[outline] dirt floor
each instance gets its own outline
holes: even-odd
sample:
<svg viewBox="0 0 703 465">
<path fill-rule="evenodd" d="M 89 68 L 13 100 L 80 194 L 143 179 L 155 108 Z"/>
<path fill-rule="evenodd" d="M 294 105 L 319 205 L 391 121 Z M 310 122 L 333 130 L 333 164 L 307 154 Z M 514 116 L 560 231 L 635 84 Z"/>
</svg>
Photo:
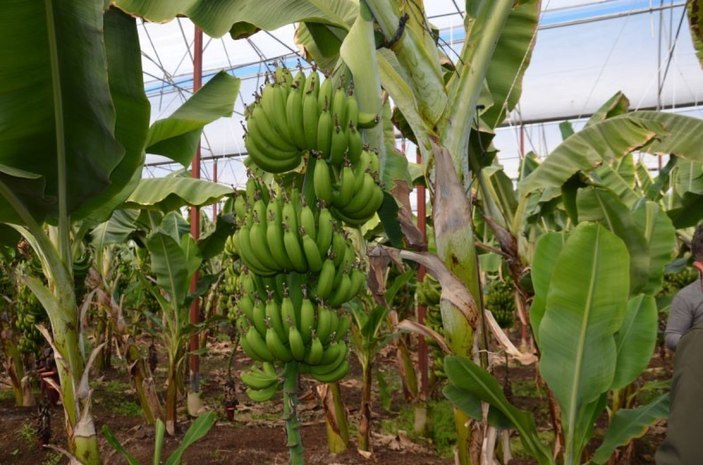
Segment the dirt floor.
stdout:
<svg viewBox="0 0 703 465">
<path fill-rule="evenodd" d="M 182 462 L 187 465 L 286 464 L 288 460 L 280 400 L 257 404 L 248 399 L 241 385 L 237 386 L 239 404 L 231 422 L 226 419 L 221 404 L 229 343 L 217 342 L 203 364 L 203 396 L 208 407 L 220 413 L 220 418 L 208 435 L 189 449 Z M 306 462 L 310 465 L 358 464 L 381 463 L 389 465 L 448 465 L 454 463 L 450 453 L 445 449 L 441 455 L 431 442 L 405 432 L 382 430 L 381 424 L 394 424 L 395 418 L 407 405 L 399 385 L 391 386 L 388 410 L 380 407 L 380 392 L 375 388 L 373 456 L 367 459 L 357 452 L 353 435 L 349 449 L 341 455 L 328 454 L 323 410 L 312 383 L 304 380 L 301 384 L 301 402 L 299 408 Z M 153 429 L 144 425 L 136 399 L 124 373 L 118 368 L 94 380 L 94 414 L 98 429 L 107 423 L 121 443 L 143 464 L 152 463 L 153 445 Z M 36 424 L 36 409 L 15 407 L 9 391 L 2 391 L 0 403 L 0 465 L 55 465 L 69 463 L 55 451 L 40 449 L 34 431 Z M 548 404 L 544 390 L 535 389 L 536 374 L 533 367 L 511 366 L 506 376 L 505 367 L 497 367 L 496 377 L 507 386 L 506 392 L 516 406 L 534 413 L 538 427 L 548 441 L 553 436 Z M 665 435 L 665 421 L 652 427 L 617 463 L 636 465 L 653 464 L 654 451 Z M 343 397 L 354 429 L 360 396 L 359 369 L 355 366 L 350 377 L 341 383 Z M 51 443 L 60 447 L 64 446 L 63 411 L 59 405 L 53 409 Z M 125 460 L 101 438 L 100 443 L 105 465 L 127 464 Z M 646 376 L 654 380 L 666 378 L 668 361 L 655 358 Z M 515 457 L 509 465 L 528 465 L 536 462 L 520 456 L 519 443 L 514 434 L 512 444 L 516 446 Z M 177 446 L 179 438 L 167 438 L 164 457 Z M 234 367 L 235 372 L 248 363 L 245 356 L 236 356 Z M 390 352 L 378 366 L 393 367 L 393 358 Z M 189 422 L 183 413 L 181 426 L 184 432 Z M 597 447 L 597 440 L 590 448 Z"/>
</svg>

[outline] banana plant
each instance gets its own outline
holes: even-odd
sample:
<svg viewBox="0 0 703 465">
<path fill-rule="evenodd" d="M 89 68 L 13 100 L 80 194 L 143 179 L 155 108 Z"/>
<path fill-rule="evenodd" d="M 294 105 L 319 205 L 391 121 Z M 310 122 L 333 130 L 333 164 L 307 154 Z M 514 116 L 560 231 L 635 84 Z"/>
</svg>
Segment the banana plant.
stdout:
<svg viewBox="0 0 703 465">
<path fill-rule="evenodd" d="M 371 433 L 371 391 L 373 379 L 372 375 L 375 359 L 379 351 L 395 337 L 391 334 L 382 335 L 383 324 L 390 309 L 390 304 L 396 294 L 413 276 L 415 270 L 409 270 L 395 278 L 381 298 L 382 302 L 378 302 L 368 293 L 356 301 L 352 301 L 349 305 L 353 319 L 350 341 L 352 345 L 352 349 L 360 363 L 362 372 L 362 392 L 360 408 L 361 416 L 359 420 L 357 442 L 358 448 L 363 451 L 371 451 L 370 439 Z M 371 274 L 376 276 L 385 274 L 385 270 L 376 270 Z M 380 283 L 385 289 L 385 283 Z"/>
<path fill-rule="evenodd" d="M 180 465 L 185 451 L 196 442 L 204 437 L 214 425 L 217 419 L 217 415 L 213 412 L 207 412 L 196 419 L 190 426 L 184 435 L 182 442 L 166 459 L 165 465 Z M 107 425 L 103 425 L 102 430 L 103 436 L 112 447 L 123 456 L 129 465 L 139 465 L 139 461 L 121 444 Z M 154 438 L 154 442 L 153 465 L 161 465 L 162 461 L 161 459 L 163 451 L 165 426 L 161 420 L 157 420 L 155 427 Z"/>
<path fill-rule="evenodd" d="M 139 178 L 148 146 L 149 108 L 144 92 L 135 19 L 96 0 L 83 0 L 63 6 L 48 0 L 44 2 L 3 3 L 0 7 L 2 51 L 8 71 L 0 79 L 0 91 L 5 97 L 0 107 L 7 123 L 0 132 L 0 222 L 9 224 L 22 234 L 40 258 L 47 285 L 31 275 L 25 280 L 49 313 L 60 380 L 60 388 L 65 414 L 69 450 L 81 463 L 98 464 L 100 460 L 95 429 L 90 409 L 90 392 L 85 359 L 79 348 L 78 319 L 72 272 L 73 245 L 80 242 L 80 235 L 72 235 L 72 223 L 95 224 L 104 219 L 129 196 Z M 227 76 L 218 79 L 223 103 L 229 101 L 222 87 L 231 89 L 235 79 Z M 180 135 L 200 132 L 204 122 L 181 130 Z M 214 117 L 229 113 L 234 97 L 232 93 L 228 110 Z"/>
</svg>

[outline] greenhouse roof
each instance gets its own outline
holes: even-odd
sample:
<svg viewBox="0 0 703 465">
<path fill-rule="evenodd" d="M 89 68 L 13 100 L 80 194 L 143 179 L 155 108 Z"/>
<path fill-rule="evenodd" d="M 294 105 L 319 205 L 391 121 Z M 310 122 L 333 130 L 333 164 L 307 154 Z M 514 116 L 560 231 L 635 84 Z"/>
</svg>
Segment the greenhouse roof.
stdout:
<svg viewBox="0 0 703 465">
<path fill-rule="evenodd" d="M 497 143 L 505 160 L 517 159 L 517 139 L 509 128 L 522 124 L 539 123 L 527 137 L 529 148 L 543 154 L 557 143 L 550 134 L 559 135 L 548 123 L 567 119 L 576 120 L 590 114 L 617 91 L 623 91 L 630 101 L 632 108 L 676 108 L 699 115 L 698 102 L 703 99 L 703 73 L 694 52 L 685 13 L 685 0 L 543 0 L 538 32 L 531 62 L 523 80 L 523 93 L 517 109 L 510 115 L 502 138 L 498 134 Z M 244 106 L 251 101 L 272 63 L 279 61 L 294 67 L 301 58 L 294 40 L 294 29 L 292 25 L 271 32 L 261 31 L 248 38 L 234 41 L 228 36 L 216 39 L 204 37 L 203 80 L 224 69 L 243 80 L 233 117 L 219 120 L 206 128 L 203 138 L 203 158 L 232 158 L 238 166 L 220 167 L 220 181 L 239 185 L 243 175 L 241 160 L 235 160 L 244 152 L 241 122 Z M 183 18 L 164 24 L 142 23 L 139 28 L 146 91 L 152 105 L 152 120 L 167 116 L 191 94 L 193 66 L 192 51 L 194 28 L 188 19 Z M 440 30 L 440 43 L 449 58 L 455 58 L 464 41 L 463 3 L 459 0 L 431 0 L 424 3 L 430 23 Z M 148 155 L 147 174 L 160 176 L 179 167 L 160 164 L 161 157 Z M 212 178 L 212 168 L 205 165 L 203 175 Z"/>
</svg>

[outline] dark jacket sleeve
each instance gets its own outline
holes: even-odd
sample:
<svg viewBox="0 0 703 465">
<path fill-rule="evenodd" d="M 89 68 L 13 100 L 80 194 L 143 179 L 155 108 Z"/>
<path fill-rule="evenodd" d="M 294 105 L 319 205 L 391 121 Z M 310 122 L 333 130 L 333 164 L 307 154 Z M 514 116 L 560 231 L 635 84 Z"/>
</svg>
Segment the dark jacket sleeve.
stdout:
<svg viewBox="0 0 703 465">
<path fill-rule="evenodd" d="M 693 316 L 690 302 L 679 292 L 673 299 L 665 333 L 665 341 L 668 348 L 675 351 L 681 337 L 692 327 L 694 314 Z"/>
</svg>

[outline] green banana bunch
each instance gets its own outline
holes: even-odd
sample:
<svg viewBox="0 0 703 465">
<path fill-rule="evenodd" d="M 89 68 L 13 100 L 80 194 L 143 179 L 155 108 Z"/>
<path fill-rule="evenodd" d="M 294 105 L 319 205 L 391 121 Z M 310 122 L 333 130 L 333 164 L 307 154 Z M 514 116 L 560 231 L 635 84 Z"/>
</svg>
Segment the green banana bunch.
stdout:
<svg viewBox="0 0 703 465">
<path fill-rule="evenodd" d="M 428 308 L 434 308 L 440 304 L 441 288 L 438 281 L 433 277 L 429 275 L 426 275 L 422 282 L 418 282 L 416 286 L 416 299 L 418 305 L 422 305 Z"/>
<path fill-rule="evenodd" d="M 262 402 L 272 399 L 280 385 L 279 377 L 272 363 L 264 362 L 261 367 L 253 366 L 247 371 L 242 372 L 240 376 L 242 381 L 247 387 L 247 395 L 253 400 L 257 402 Z"/>
<path fill-rule="evenodd" d="M 491 311 L 497 322 L 501 327 L 506 328 L 511 327 L 514 322 L 514 317 L 516 309 L 515 296 L 515 292 L 510 280 L 506 281 L 496 279 L 488 282 L 484 294 L 484 303 L 486 308 Z"/>
<path fill-rule="evenodd" d="M 335 89 L 330 79 L 322 79 L 315 66 L 307 76 L 300 69 L 293 77 L 285 67 L 277 67 L 274 73 L 275 79 L 267 81 L 252 106 L 245 111 L 246 121 L 245 145 L 252 161 L 263 170 L 272 173 L 283 173 L 298 168 L 306 151 L 316 151 L 333 166 L 340 167 L 346 158 L 356 163 L 360 157 L 363 145 L 359 127 L 373 127 L 378 121 L 377 115 L 360 114 L 352 85 L 348 93 L 341 84 Z"/>
<path fill-rule="evenodd" d="M 246 295 L 240 296 L 237 304 L 245 317 L 242 323 L 240 344 L 244 352 L 254 360 L 265 364 L 286 363 L 294 360 L 299 363 L 302 372 L 306 373 L 323 382 L 332 382 L 342 378 L 348 371 L 348 349 L 345 340 L 351 325 L 351 319 L 348 315 L 339 313 L 319 300 L 315 301 L 308 298 L 304 290 L 300 299 L 290 297 L 285 286 L 282 299 L 277 298 L 274 291 L 270 290 L 266 301 Z M 242 375 L 242 379 L 250 389 L 265 391 L 255 393 L 257 400 L 261 398 L 270 398 L 275 390 L 271 386 L 277 378 L 272 379 L 271 370 L 266 374 L 256 370 Z"/>
<path fill-rule="evenodd" d="M 362 149 L 355 163 L 350 159 L 345 159 L 341 166 L 336 166 L 320 157 L 316 162 L 313 172 L 313 184 L 315 195 L 326 204 L 331 206 L 331 210 L 335 216 L 351 226 L 360 226 L 369 220 L 381 206 L 384 197 L 383 192 L 377 181 L 378 173 L 378 154 Z"/>
</svg>

